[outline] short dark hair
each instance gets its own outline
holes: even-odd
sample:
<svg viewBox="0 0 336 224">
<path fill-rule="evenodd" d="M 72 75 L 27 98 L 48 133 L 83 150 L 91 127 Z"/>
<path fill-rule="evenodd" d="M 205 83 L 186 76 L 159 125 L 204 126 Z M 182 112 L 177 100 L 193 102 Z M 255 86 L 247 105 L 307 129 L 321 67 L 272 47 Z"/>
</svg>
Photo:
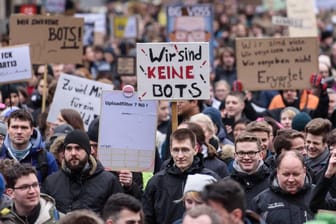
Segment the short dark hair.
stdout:
<svg viewBox="0 0 336 224">
<path fill-rule="evenodd" d="M 13 164 L 12 168 L 7 170 L 6 177 L 7 186 L 6 187 L 10 188 L 14 188 L 16 183 L 18 179 L 24 176 L 29 176 L 27 175 L 33 174 L 37 175 L 37 171 L 36 170 L 32 165 L 25 163 L 24 164 L 16 163 L 17 164 Z"/>
<path fill-rule="evenodd" d="M 274 150 L 276 154 L 276 156 L 279 156 L 281 154 L 282 150 L 286 150 L 287 151 L 291 150 L 292 144 L 291 140 L 287 134 L 280 134 L 275 137 L 273 142 L 274 148 Z"/>
<path fill-rule="evenodd" d="M 171 135 L 170 140 L 170 146 L 172 146 L 172 140 L 182 141 L 185 140 L 189 139 L 191 141 L 192 147 L 195 147 L 196 145 L 196 137 L 194 133 L 190 130 L 186 128 L 176 129 Z"/>
<path fill-rule="evenodd" d="M 254 134 L 250 132 L 245 131 L 243 132 L 239 135 L 237 137 L 235 140 L 234 147 L 235 145 L 235 149 L 237 149 L 237 143 L 242 142 L 255 142 L 257 145 L 258 150 L 261 151 L 262 149 L 261 141 L 260 138 L 259 138 Z"/>
<path fill-rule="evenodd" d="M 123 209 L 127 209 L 133 212 L 140 212 L 142 217 L 143 217 L 142 212 L 142 206 L 141 202 L 132 196 L 128 195 L 124 193 L 116 193 L 109 197 L 104 206 L 104 207 L 102 211 L 102 217 L 105 221 L 110 218 L 115 222 L 119 219 L 119 215 L 120 213 Z"/>
<path fill-rule="evenodd" d="M 97 214 L 90 210 L 85 209 L 83 210 L 77 210 L 67 214 L 63 217 L 60 220 L 59 224 L 102 224 L 104 223 Z"/>
<path fill-rule="evenodd" d="M 213 201 L 221 204 L 223 208 L 230 212 L 237 208 L 242 210 L 243 214 L 245 214 L 246 205 L 245 198 L 245 194 L 244 190 L 240 185 L 239 183 L 231 179 L 226 179 L 219 181 L 205 186 L 205 187 L 201 194 L 202 199 L 206 202 Z"/>
<path fill-rule="evenodd" d="M 323 139 L 322 139 L 324 143 L 326 142 L 328 134 L 332 129 L 332 124 L 328 119 L 320 118 L 316 118 L 312 120 L 305 126 L 305 132 L 306 134 L 309 133 L 313 135 L 318 135 L 318 136 L 322 135 Z"/>
<path fill-rule="evenodd" d="M 330 146 L 336 144 L 336 129 L 334 129 L 328 134 L 327 141 L 328 146 Z"/>
<path fill-rule="evenodd" d="M 34 125 L 34 121 L 32 116 L 27 110 L 23 109 L 19 109 L 12 112 L 11 113 L 8 118 L 7 123 L 9 128 L 12 119 L 16 119 L 24 121 L 28 121 L 30 125 L 30 127 L 33 127 Z"/>
</svg>

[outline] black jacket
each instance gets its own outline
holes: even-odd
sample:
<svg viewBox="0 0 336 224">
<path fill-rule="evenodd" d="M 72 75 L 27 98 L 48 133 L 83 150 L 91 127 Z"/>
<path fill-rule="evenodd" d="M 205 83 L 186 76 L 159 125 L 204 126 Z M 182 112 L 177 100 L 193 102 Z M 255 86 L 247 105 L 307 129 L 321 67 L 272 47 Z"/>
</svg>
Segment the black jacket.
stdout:
<svg viewBox="0 0 336 224">
<path fill-rule="evenodd" d="M 207 174 L 213 176 L 217 179 L 220 178 L 214 172 L 208 169 L 204 168 L 203 163 L 201 157 L 195 156 L 192 166 L 183 172 L 172 163 L 174 163 L 172 158 L 167 166 L 162 170 L 154 175 L 148 182 L 144 193 L 143 202 L 143 208 L 145 215 L 145 219 L 147 224 L 155 224 L 153 223 L 163 224 L 161 223 L 170 224 L 182 217 L 185 210 L 182 202 L 175 203 L 174 201 L 182 198 L 183 194 L 184 186 L 188 175 L 198 173 L 203 174 Z"/>
<path fill-rule="evenodd" d="M 288 193 L 281 189 L 276 178 L 276 173 L 271 175 L 271 183 L 270 187 L 259 194 L 254 198 L 252 204 L 252 208 L 256 213 L 260 214 L 265 221 L 270 224 L 300 224 L 304 223 L 309 220 L 313 219 L 313 214 L 309 208 L 309 203 L 312 195 L 313 189 L 312 183 L 310 177 L 306 176 L 305 182 L 303 187 L 300 191 L 293 195 Z"/>
<path fill-rule="evenodd" d="M 118 180 L 114 174 L 105 170 L 101 163 L 90 156 L 89 163 L 90 165 L 88 169 L 80 174 L 72 174 L 70 170 L 66 167 L 64 163 L 62 165 L 62 169 L 47 177 L 42 188 L 42 192 L 46 193 L 54 198 L 56 202 L 56 206 L 59 211 L 63 213 L 67 213 L 79 209 L 89 209 L 99 213 L 102 209 L 108 197 L 115 193 L 122 192 L 121 186 Z"/>
<path fill-rule="evenodd" d="M 330 178 L 322 177 L 324 178 L 321 178 L 313 192 L 313 195 L 310 204 L 310 209 L 315 213 L 316 213 L 318 209 L 332 210 L 336 210 L 336 199 L 327 197 L 328 192 L 331 185 L 335 178 L 336 177 Z"/>
<path fill-rule="evenodd" d="M 270 184 L 269 180 L 270 172 L 268 168 L 264 163 L 255 173 L 251 174 L 240 172 L 233 168 L 233 170 L 230 177 L 234 180 L 240 183 L 240 184 L 243 188 L 245 191 L 245 196 L 247 205 L 247 209 L 251 208 L 252 199 L 257 195 L 267 188 L 268 188 Z"/>
</svg>

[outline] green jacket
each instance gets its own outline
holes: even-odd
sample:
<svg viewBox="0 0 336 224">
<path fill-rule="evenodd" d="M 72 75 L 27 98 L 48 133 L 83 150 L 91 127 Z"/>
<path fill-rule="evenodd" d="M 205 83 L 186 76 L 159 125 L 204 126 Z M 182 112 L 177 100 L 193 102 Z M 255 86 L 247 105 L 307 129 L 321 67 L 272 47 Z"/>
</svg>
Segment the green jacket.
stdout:
<svg viewBox="0 0 336 224">
<path fill-rule="evenodd" d="M 35 222 L 35 224 L 49 224 L 58 223 L 59 220 L 61 215 L 56 208 L 54 199 L 51 197 L 45 194 L 41 193 L 40 197 L 40 201 L 41 207 L 38 218 Z M 23 220 L 14 212 L 13 207 L 12 205 L 9 209 L 5 208 L 0 213 L 0 220 L 1 220 L 3 224 L 29 224 L 27 221 Z"/>
</svg>

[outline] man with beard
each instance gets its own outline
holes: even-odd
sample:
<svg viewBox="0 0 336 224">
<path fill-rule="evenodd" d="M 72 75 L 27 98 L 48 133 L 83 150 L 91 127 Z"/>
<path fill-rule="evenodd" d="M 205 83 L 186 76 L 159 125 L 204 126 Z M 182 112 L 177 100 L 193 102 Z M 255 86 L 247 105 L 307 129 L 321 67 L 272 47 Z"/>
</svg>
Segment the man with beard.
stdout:
<svg viewBox="0 0 336 224">
<path fill-rule="evenodd" d="M 66 213 L 79 209 L 90 209 L 98 213 L 101 211 L 108 197 L 115 193 L 122 192 L 122 188 L 115 175 L 110 172 L 104 170 L 102 164 L 91 155 L 90 139 L 85 132 L 80 130 L 74 130 L 65 137 L 64 144 L 64 158 L 61 170 L 48 177 L 45 181 L 42 191 L 56 199 L 56 206 L 61 212 Z"/>
</svg>

